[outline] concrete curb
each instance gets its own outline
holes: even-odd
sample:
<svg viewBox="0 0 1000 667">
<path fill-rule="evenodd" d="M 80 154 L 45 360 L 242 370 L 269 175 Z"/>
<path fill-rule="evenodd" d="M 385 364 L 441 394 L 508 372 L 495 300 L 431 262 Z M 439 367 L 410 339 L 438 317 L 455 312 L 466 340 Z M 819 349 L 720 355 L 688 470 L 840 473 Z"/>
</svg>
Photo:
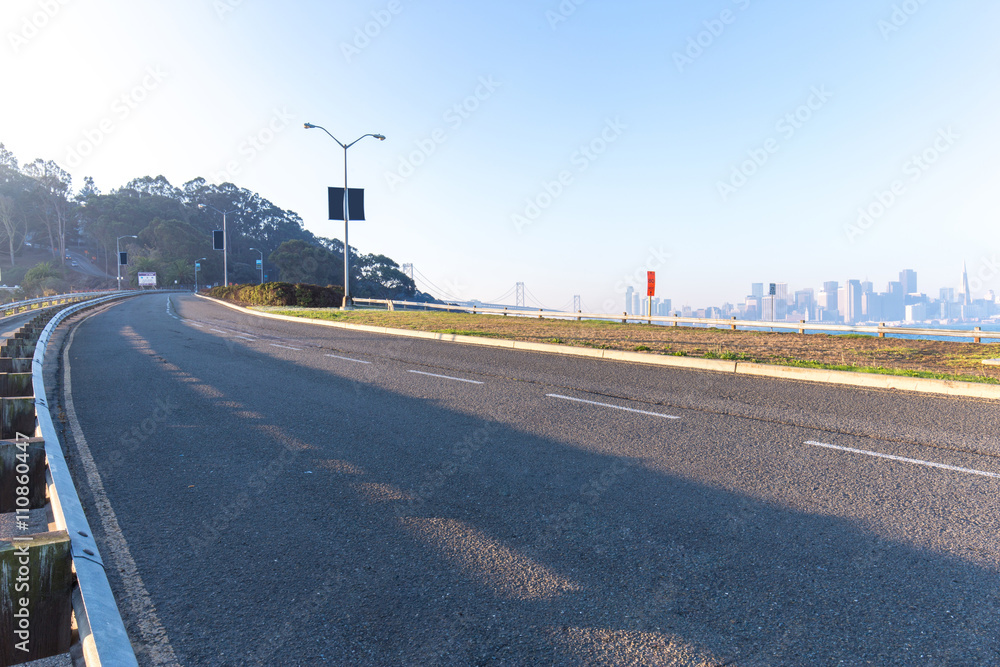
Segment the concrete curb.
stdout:
<svg viewBox="0 0 1000 667">
<path fill-rule="evenodd" d="M 515 341 L 368 326 L 267 313 L 250 309 L 210 297 L 198 294 L 196 296 L 251 315 L 284 321 L 314 324 L 322 326 L 389 335 L 556 354 L 688 369 L 868 388 L 905 391 L 948 396 L 1000 400 L 1000 385 L 843 371 L 770 365 L 723 360 L 654 355 L 638 352 L 576 348 L 556 344 Z"/>
</svg>

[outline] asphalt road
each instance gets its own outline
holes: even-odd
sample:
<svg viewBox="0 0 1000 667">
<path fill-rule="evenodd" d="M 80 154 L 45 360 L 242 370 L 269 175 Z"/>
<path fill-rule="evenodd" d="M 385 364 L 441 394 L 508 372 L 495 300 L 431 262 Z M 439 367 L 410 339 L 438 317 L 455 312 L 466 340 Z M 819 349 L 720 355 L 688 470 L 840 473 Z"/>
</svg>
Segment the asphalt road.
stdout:
<svg viewBox="0 0 1000 667">
<path fill-rule="evenodd" d="M 102 483 L 75 474 L 141 664 L 228 665 L 473 665 L 518 664 L 773 665 L 1000 665 L 1000 404 L 725 375 L 390 337 L 254 318 L 189 295 L 137 296 L 80 323 L 69 350 L 73 407 Z M 71 436 L 67 455 L 83 470 Z"/>
<path fill-rule="evenodd" d="M 77 261 L 77 265 L 73 266 L 67 261 L 67 268 L 87 276 L 105 278 L 114 278 L 115 276 L 107 273 L 95 263 L 91 262 L 87 256 L 76 250 L 67 248 L 66 253 L 70 258 L 70 261 Z"/>
</svg>

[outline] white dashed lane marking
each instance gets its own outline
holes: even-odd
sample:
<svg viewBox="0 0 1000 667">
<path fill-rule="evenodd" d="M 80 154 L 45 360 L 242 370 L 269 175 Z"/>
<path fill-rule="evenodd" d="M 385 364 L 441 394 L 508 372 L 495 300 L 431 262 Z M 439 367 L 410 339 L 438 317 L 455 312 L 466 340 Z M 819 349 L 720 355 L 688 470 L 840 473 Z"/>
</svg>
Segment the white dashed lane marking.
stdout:
<svg viewBox="0 0 1000 667">
<path fill-rule="evenodd" d="M 630 408 L 576 398 L 553 394 L 546 394 L 547 397 L 576 402 L 619 410 L 667 419 L 680 419 L 680 417 Z"/>
<path fill-rule="evenodd" d="M 413 370 L 408 370 L 409 373 L 417 374 L 450 380 L 474 384 L 482 385 L 483 382 L 471 380 L 449 376 L 436 374 Z"/>
<path fill-rule="evenodd" d="M 1000 474 L 996 473 L 965 468 L 915 459 L 858 449 L 811 441 L 803 443 L 812 446 L 859 454 L 901 462 L 953 471 L 981 476 L 996 478 L 1000 478 Z"/>
</svg>

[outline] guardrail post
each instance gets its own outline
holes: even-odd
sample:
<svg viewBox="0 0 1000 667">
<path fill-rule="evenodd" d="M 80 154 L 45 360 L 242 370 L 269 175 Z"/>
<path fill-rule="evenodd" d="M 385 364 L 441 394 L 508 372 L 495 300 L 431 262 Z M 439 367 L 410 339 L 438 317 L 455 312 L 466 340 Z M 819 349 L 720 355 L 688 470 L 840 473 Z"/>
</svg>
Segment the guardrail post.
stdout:
<svg viewBox="0 0 1000 667">
<path fill-rule="evenodd" d="M 581 321 L 582 319 L 582 317 L 576 317 L 577 321 Z M 582 310 L 577 310 L 578 314 L 583 312 L 582 311 Z"/>
<path fill-rule="evenodd" d="M 0 438 L 7 439 L 15 438 L 17 434 L 34 435 L 35 429 L 35 422 L 34 397 L 2 397 L 0 401 L 2 405 L 2 412 L 0 412 Z"/>
<path fill-rule="evenodd" d="M 731 328 L 732 331 L 736 331 L 737 330 L 737 326 L 734 324 L 732 324 L 730 328 Z M 731 319 L 735 322 L 737 318 L 734 315 Z"/>
<path fill-rule="evenodd" d="M 539 309 L 539 313 L 538 317 L 539 319 L 543 319 L 542 315 L 543 309 Z"/>
<path fill-rule="evenodd" d="M 978 344 L 979 343 L 981 343 L 981 337 L 974 337 L 974 342 Z M 974 330 L 976 332 L 980 332 L 982 331 L 981 327 L 975 327 Z"/>
<path fill-rule="evenodd" d="M 11 635 L 13 641 L 0 643 L 0 664 L 13 665 L 66 653 L 70 651 L 72 638 L 71 618 L 72 606 L 72 591 L 75 580 L 71 565 L 70 539 L 66 530 L 0 540 L 0 594 L 5 598 L 0 606 L 0 620 L 4 635 Z"/>
<path fill-rule="evenodd" d="M 798 331 L 799 334 L 804 335 L 805 333 L 805 328 L 801 326 Z M 805 324 L 805 320 L 800 320 L 799 323 L 803 325 Z"/>
<path fill-rule="evenodd" d="M 0 440 L 0 513 L 16 512 L 19 508 L 29 510 L 42 508 L 47 504 L 45 471 L 46 464 L 43 438 L 28 438 L 19 440 Z M 28 495 L 20 495 L 16 493 L 19 487 L 27 487 Z M 17 484 L 17 478 L 27 476 L 28 484 Z"/>
<path fill-rule="evenodd" d="M 886 325 L 884 322 L 880 322 L 879 327 L 878 337 L 881 338 L 885 338 L 885 334 L 886 332 L 882 329 L 884 329 Z"/>
<path fill-rule="evenodd" d="M 504 307 L 504 309 L 503 316 L 507 317 L 507 307 Z"/>
<path fill-rule="evenodd" d="M 627 322 L 627 311 L 624 311 L 623 314 L 622 324 L 626 324 Z"/>
</svg>

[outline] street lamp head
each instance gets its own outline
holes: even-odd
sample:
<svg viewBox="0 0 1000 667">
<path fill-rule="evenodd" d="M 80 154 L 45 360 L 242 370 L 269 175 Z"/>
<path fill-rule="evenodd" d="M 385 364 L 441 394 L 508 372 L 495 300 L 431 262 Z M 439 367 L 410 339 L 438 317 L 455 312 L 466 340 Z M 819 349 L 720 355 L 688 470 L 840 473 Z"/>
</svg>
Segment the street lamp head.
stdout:
<svg viewBox="0 0 1000 667">
<path fill-rule="evenodd" d="M 197 208 L 200 210 L 204 210 L 206 207 L 206 205 L 204 204 L 197 204 Z"/>
<path fill-rule="evenodd" d="M 374 134 L 373 136 L 377 139 L 381 141 L 383 141 L 387 138 L 383 135 L 379 134 Z"/>
<path fill-rule="evenodd" d="M 304 123 L 304 128 L 307 129 L 313 129 L 317 127 L 317 126 L 308 122 Z"/>
</svg>

